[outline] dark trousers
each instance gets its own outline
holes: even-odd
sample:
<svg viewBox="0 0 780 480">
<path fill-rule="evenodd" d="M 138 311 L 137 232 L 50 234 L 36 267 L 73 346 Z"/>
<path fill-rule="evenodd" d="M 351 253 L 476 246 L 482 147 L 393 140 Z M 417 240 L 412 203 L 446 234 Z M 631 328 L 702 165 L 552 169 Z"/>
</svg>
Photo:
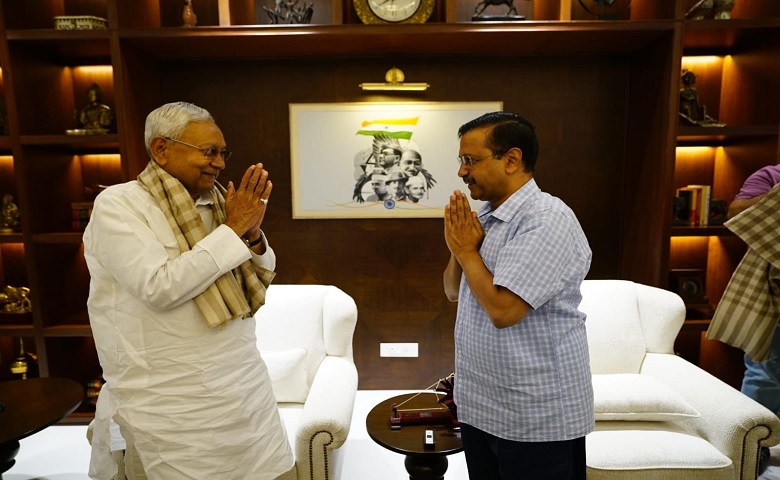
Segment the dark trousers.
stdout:
<svg viewBox="0 0 780 480">
<path fill-rule="evenodd" d="M 461 433 L 470 480 L 586 480 L 586 464 L 585 437 L 565 441 L 543 442 L 516 442 L 497 437 L 465 424 L 461 424 Z"/>
</svg>

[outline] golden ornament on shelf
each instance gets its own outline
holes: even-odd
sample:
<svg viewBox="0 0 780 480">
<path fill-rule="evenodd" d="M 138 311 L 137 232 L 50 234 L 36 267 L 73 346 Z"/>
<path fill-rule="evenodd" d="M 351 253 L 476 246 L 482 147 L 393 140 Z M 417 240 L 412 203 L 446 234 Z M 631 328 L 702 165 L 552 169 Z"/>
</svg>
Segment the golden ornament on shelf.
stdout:
<svg viewBox="0 0 780 480">
<path fill-rule="evenodd" d="M 102 93 L 99 86 L 94 82 L 87 90 L 88 104 L 82 108 L 75 111 L 74 116 L 79 128 L 75 129 L 66 130 L 67 135 L 85 135 L 104 134 L 108 133 L 113 121 L 114 117 L 113 113 L 110 107 L 102 103 Z"/>
<path fill-rule="evenodd" d="M 21 216 L 17 206 L 13 201 L 13 196 L 9 193 L 3 194 L 2 205 L 2 215 L 0 218 L 0 233 L 11 233 L 20 231 L 21 224 L 20 217 Z"/>
<path fill-rule="evenodd" d="M 185 0 L 182 15 L 183 27 L 195 27 L 197 24 L 197 16 L 194 11 L 192 4 L 192 0 Z"/>
</svg>

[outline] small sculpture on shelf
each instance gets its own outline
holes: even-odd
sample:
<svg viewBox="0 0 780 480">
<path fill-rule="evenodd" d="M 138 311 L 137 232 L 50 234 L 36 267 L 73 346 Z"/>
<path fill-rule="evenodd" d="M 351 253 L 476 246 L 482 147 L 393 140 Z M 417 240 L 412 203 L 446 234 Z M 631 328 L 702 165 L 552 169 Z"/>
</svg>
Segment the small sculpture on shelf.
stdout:
<svg viewBox="0 0 780 480">
<path fill-rule="evenodd" d="M 22 380 L 27 379 L 28 375 L 33 376 L 37 376 L 38 372 L 37 365 L 37 355 L 25 351 L 23 340 L 20 336 L 19 341 L 19 347 L 20 349 L 18 355 L 14 360 L 10 362 L 9 367 L 10 372 L 15 375 L 19 375 Z"/>
<path fill-rule="evenodd" d="M 631 0 L 579 0 L 579 4 L 586 12 L 600 20 L 607 20 L 630 19 L 630 14 Z"/>
<path fill-rule="evenodd" d="M 28 287 L 22 287 L 4 286 L 0 291 L 0 312 L 9 313 L 26 313 L 31 311 L 31 302 L 29 298 L 30 290 Z"/>
<path fill-rule="evenodd" d="M 523 20 L 527 17 L 518 14 L 517 10 L 514 5 L 514 0 L 480 0 L 480 2 L 476 5 L 472 21 L 516 21 Z M 504 5 L 508 7 L 508 9 L 506 13 L 502 15 L 487 15 L 484 13 L 487 8 L 493 6 L 500 6 Z"/>
<path fill-rule="evenodd" d="M 20 213 L 17 206 L 13 201 L 13 196 L 9 193 L 3 194 L 2 205 L 2 216 L 0 219 L 0 233 L 11 233 L 20 231 L 21 228 Z"/>
<path fill-rule="evenodd" d="M 195 27 L 197 24 L 197 16 L 194 11 L 192 4 L 192 0 L 184 0 L 184 5 L 182 15 L 183 27 Z"/>
<path fill-rule="evenodd" d="M 275 6 L 273 10 L 263 6 L 270 19 L 270 24 L 310 24 L 313 14 L 313 3 L 305 3 L 299 6 L 299 0 L 275 0 Z"/>
<path fill-rule="evenodd" d="M 694 4 L 688 11 L 686 14 L 686 18 L 695 20 L 712 19 L 730 19 L 731 17 L 730 13 L 736 3 L 735 0 L 697 0 Z"/>
<path fill-rule="evenodd" d="M 684 125 L 693 126 L 724 127 L 725 123 L 720 123 L 715 119 L 706 113 L 706 106 L 699 104 L 698 93 L 694 85 L 696 81 L 696 75 L 691 71 L 684 69 L 682 73 L 682 77 L 683 87 L 680 91 L 679 115 Z"/>
<path fill-rule="evenodd" d="M 65 131 L 70 135 L 80 135 L 103 134 L 109 133 L 109 129 L 112 124 L 114 116 L 110 107 L 102 103 L 102 93 L 99 86 L 94 83 L 87 89 L 88 104 L 82 108 L 75 111 L 74 116 L 79 128 Z"/>
</svg>

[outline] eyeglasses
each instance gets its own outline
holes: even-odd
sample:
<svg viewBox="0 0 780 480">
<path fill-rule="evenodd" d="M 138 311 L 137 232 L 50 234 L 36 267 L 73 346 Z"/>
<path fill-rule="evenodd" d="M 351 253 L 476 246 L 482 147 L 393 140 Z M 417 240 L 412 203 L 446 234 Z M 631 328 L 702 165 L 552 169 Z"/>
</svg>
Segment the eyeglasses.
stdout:
<svg viewBox="0 0 780 480">
<path fill-rule="evenodd" d="M 182 141 L 171 138 L 166 136 L 165 139 L 170 141 L 184 145 L 198 150 L 204 155 L 204 157 L 210 161 L 213 161 L 217 156 L 221 156 L 226 163 L 231 156 L 232 152 L 228 150 L 220 150 L 214 147 L 203 149 L 195 145 L 190 144 Z"/>
<path fill-rule="evenodd" d="M 469 155 L 458 156 L 457 160 L 459 164 L 467 167 L 471 167 L 477 162 L 487 158 L 499 156 L 503 156 L 506 152 L 501 152 L 499 153 L 495 153 L 481 157 L 475 158 Z"/>
</svg>

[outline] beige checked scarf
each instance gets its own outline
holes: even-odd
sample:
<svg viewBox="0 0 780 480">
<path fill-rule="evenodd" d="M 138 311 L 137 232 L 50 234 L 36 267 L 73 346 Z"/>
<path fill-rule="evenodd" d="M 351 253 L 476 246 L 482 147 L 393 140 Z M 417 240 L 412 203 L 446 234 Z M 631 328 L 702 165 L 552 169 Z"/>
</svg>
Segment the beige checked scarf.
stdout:
<svg viewBox="0 0 780 480">
<path fill-rule="evenodd" d="M 776 325 L 780 316 L 780 288 L 777 283 L 780 278 L 780 183 L 760 201 L 727 222 L 726 226 L 747 243 L 748 250 L 732 276 L 720 301 L 706 334 L 706 338 L 718 340 L 743 350 L 751 360 L 758 362 L 767 360 Z"/>
<path fill-rule="evenodd" d="M 267 289 L 276 273 L 255 265 L 250 261 L 246 261 L 236 268 L 220 277 L 202 293 L 195 297 L 196 304 L 210 327 L 221 325 L 234 318 L 246 318 L 253 315 L 264 304 Z M 180 252 L 187 252 L 208 233 L 191 197 L 179 180 L 167 173 L 155 161 L 151 161 L 137 178 L 138 182 L 156 199 L 177 239 Z M 224 188 L 217 183 L 217 188 L 211 189 L 213 215 L 216 222 L 221 225 L 225 220 Z"/>
</svg>

